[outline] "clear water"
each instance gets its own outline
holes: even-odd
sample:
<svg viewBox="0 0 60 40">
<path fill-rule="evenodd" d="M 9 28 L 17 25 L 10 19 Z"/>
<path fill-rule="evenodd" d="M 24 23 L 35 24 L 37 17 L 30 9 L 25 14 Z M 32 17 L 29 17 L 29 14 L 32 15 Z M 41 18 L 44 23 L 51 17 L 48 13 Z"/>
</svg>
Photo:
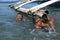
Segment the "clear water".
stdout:
<svg viewBox="0 0 60 40">
<path fill-rule="evenodd" d="M 32 23 L 33 24 L 31 19 L 32 18 L 24 14 L 24 19 L 27 21 L 17 22 L 16 19 L 16 14 L 19 13 L 10 8 L 7 6 L 11 3 L 0 3 L 0 40 L 60 40 L 60 17 L 59 19 L 60 15 L 60 8 L 49 7 L 45 8 L 50 11 L 49 17 L 50 16 L 55 17 L 56 18 L 55 27 L 57 32 L 52 34 L 45 33 L 41 32 L 38 30 L 34 31 L 33 27 Z"/>
</svg>

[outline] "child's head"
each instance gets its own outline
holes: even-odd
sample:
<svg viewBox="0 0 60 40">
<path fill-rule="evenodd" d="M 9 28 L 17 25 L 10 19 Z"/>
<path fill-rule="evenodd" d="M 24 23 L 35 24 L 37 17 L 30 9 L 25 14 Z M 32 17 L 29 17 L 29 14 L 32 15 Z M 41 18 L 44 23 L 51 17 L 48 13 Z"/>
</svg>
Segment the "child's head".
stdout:
<svg viewBox="0 0 60 40">
<path fill-rule="evenodd" d="M 21 21 L 23 19 L 23 15 L 20 13 L 18 13 L 16 17 L 17 19 L 17 20 Z"/>
</svg>

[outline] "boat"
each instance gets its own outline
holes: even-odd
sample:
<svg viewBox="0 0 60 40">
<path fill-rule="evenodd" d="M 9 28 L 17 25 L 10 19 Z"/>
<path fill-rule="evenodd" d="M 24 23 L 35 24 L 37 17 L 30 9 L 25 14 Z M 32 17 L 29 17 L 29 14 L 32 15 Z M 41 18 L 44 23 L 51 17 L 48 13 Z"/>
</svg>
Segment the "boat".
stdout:
<svg viewBox="0 0 60 40">
<path fill-rule="evenodd" d="M 29 14 L 33 13 L 34 12 L 43 8 L 50 5 L 59 1 L 60 0 L 51 0 L 49 1 L 45 1 L 47 2 L 41 1 L 33 1 L 23 2 L 19 2 L 13 5 L 12 8 L 15 10 Z M 12 4 L 11 3 L 11 5 L 12 5 Z M 11 7 L 11 6 L 10 5 L 10 7 Z"/>
</svg>

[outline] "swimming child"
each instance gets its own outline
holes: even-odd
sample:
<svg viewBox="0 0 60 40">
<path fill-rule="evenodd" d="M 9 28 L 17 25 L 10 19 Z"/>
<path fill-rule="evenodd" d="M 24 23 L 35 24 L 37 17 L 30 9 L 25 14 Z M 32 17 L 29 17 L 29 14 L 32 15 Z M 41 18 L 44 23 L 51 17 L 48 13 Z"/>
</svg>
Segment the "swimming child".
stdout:
<svg viewBox="0 0 60 40">
<path fill-rule="evenodd" d="M 54 24 L 52 21 L 52 19 L 51 21 L 49 17 L 48 16 L 48 11 L 43 11 L 42 15 L 42 17 L 40 13 L 40 15 L 35 15 L 33 19 L 35 28 L 40 29 L 38 28 L 45 29 L 43 28 L 48 27 L 52 28 L 53 31 L 55 31 Z M 45 30 L 44 29 L 44 31 L 45 31 Z M 48 30 L 47 29 L 47 31 L 48 31 Z"/>
</svg>

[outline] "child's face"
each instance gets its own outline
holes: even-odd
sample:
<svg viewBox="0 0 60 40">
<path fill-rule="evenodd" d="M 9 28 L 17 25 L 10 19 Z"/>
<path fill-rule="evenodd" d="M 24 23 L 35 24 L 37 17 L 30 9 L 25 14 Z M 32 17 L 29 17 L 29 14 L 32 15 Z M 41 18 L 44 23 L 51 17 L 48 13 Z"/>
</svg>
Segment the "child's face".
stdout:
<svg viewBox="0 0 60 40">
<path fill-rule="evenodd" d="M 22 14 L 18 14 L 16 18 L 17 18 L 17 20 L 21 21 L 23 19 L 23 15 Z"/>
<path fill-rule="evenodd" d="M 35 20 L 36 24 L 38 21 L 39 23 L 41 19 L 38 17 L 36 17 Z"/>
</svg>

